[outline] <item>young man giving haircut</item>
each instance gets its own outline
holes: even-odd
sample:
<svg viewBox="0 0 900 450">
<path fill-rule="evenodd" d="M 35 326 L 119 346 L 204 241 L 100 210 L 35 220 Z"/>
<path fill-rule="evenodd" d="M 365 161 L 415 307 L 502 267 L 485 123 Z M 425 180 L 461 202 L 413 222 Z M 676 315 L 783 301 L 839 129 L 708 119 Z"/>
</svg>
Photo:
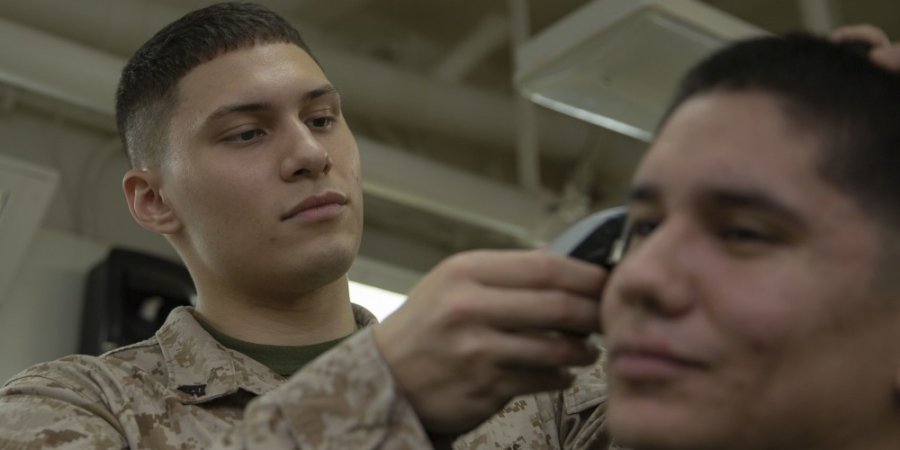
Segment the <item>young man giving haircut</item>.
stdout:
<svg viewBox="0 0 900 450">
<path fill-rule="evenodd" d="M 360 159 L 355 141 L 342 114 L 341 97 L 292 26 L 271 11 L 252 4 L 225 3 L 194 11 L 163 29 L 139 49 L 124 68 L 117 95 L 117 123 L 133 168 L 124 175 L 123 186 L 132 217 L 143 227 L 166 236 L 189 269 L 198 291 L 196 308 L 176 309 L 153 338 L 97 357 L 73 356 L 34 367 L 13 378 L 0 392 L 0 448 L 243 448 L 420 449 L 446 443 L 483 422 L 517 395 L 563 388 L 572 382 L 569 366 L 592 364 L 599 352 L 583 337 L 598 330 L 598 301 L 605 274 L 599 267 L 543 252 L 474 252 L 448 259 L 420 282 L 403 307 L 378 326 L 369 312 L 350 303 L 346 274 L 357 253 L 363 225 Z M 482 446 L 504 439 L 532 448 L 544 446 L 557 431 L 559 417 L 539 405 L 560 400 L 560 396 L 513 405 L 525 427 L 489 428 Z M 581 428 L 569 426 L 567 433 L 576 435 Z"/>
</svg>

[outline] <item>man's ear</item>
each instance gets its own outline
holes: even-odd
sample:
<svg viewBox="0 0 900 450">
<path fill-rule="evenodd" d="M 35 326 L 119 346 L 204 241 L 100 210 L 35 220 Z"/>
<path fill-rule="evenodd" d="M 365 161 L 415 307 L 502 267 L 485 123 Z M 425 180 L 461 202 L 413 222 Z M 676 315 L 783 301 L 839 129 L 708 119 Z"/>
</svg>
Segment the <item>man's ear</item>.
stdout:
<svg viewBox="0 0 900 450">
<path fill-rule="evenodd" d="M 179 231 L 182 225 L 177 216 L 161 193 L 159 176 L 154 170 L 143 170 L 131 169 L 123 177 L 123 187 L 130 212 L 137 223 L 146 229 L 161 234 L 173 234 Z"/>
</svg>

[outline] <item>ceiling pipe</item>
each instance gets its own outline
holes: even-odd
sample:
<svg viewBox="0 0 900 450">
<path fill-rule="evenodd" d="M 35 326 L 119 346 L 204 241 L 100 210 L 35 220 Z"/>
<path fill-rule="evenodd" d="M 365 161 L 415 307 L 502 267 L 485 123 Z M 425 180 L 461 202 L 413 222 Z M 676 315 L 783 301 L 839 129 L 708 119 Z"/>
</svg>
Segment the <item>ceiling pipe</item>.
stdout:
<svg viewBox="0 0 900 450">
<path fill-rule="evenodd" d="M 432 76 L 440 80 L 453 83 L 458 83 L 482 61 L 491 53 L 509 41 L 508 23 L 504 17 L 499 15 L 491 15 L 482 19 L 475 28 L 454 46 L 431 70 Z"/>
<path fill-rule="evenodd" d="M 403 126 L 469 140 L 513 152 L 517 136 L 515 99 L 507 95 L 447 82 L 371 58 L 347 52 L 331 45 L 329 37 L 309 24 L 299 24 L 294 20 L 333 82 L 347 96 L 347 110 Z M 95 47 L 107 49 L 123 56 L 129 54 L 158 29 L 181 16 L 187 9 L 176 8 L 166 3 L 143 0 L 80 0 L 76 2 L 61 2 L 54 0 L 4 0 L 1 14 L 8 19 Z M 587 125 L 546 110 L 539 110 L 541 155 L 553 159 L 574 159 L 589 129 Z"/>
<path fill-rule="evenodd" d="M 520 185 L 523 189 L 536 195 L 541 192 L 540 153 L 539 145 L 540 135 L 538 130 L 539 120 L 537 106 L 520 95 L 515 95 L 515 115 L 517 130 L 516 141 L 518 180 Z M 515 50 L 527 40 L 530 34 L 530 23 L 529 6 L 527 0 L 507 0 L 510 19 L 509 36 L 513 49 Z M 513 51 L 513 67 L 519 67 L 517 58 L 518 52 Z"/>
<path fill-rule="evenodd" d="M 0 82 L 17 88 L 61 101 L 97 113 L 112 116 L 114 112 L 114 92 L 123 63 L 120 59 L 88 47 L 0 18 Z"/>
<path fill-rule="evenodd" d="M 524 245 L 535 245 L 536 241 L 531 230 L 543 219 L 544 208 L 535 198 L 511 186 L 435 163 L 427 159 L 406 152 L 395 150 L 389 146 L 362 136 L 357 136 L 364 167 L 363 187 L 367 192 L 415 208 L 498 232 L 515 238 Z"/>
</svg>

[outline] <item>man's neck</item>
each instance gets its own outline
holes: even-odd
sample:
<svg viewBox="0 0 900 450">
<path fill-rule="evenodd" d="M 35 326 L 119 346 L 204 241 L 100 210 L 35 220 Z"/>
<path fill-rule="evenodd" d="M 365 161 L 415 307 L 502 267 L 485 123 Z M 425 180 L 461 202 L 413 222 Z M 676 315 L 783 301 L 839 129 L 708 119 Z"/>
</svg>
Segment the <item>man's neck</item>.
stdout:
<svg viewBox="0 0 900 450">
<path fill-rule="evenodd" d="M 308 345 L 337 339 L 348 335 L 357 329 L 349 299 L 348 283 L 344 276 L 330 284 L 290 300 L 279 299 L 273 300 L 227 292 L 215 291 L 205 292 L 201 287 L 198 297 L 196 311 L 207 323 L 222 333 L 237 339 L 258 344 L 290 346 Z"/>
</svg>

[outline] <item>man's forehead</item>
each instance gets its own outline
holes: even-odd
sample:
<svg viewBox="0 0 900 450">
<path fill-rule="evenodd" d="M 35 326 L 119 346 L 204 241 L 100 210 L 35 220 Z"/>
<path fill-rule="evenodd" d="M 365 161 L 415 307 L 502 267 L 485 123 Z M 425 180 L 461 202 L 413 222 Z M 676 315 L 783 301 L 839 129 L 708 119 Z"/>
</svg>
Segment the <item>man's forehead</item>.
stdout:
<svg viewBox="0 0 900 450">
<path fill-rule="evenodd" d="M 772 95 L 751 93 L 714 93 L 687 101 L 675 111 L 640 163 L 633 182 L 636 191 L 655 192 L 656 199 L 666 196 L 697 197 L 704 193 L 725 192 L 767 193 L 767 197 L 801 198 L 805 189 L 819 190 L 824 182 L 817 169 L 818 142 L 810 135 L 795 129 L 784 116 L 780 103 Z"/>
<path fill-rule="evenodd" d="M 194 68 L 176 84 L 175 115 L 184 120 L 200 123 L 218 110 L 229 105 L 252 104 L 273 104 L 296 98 L 299 102 L 313 91 L 334 90 L 319 66 L 305 50 L 293 44 L 282 43 L 256 45 L 227 52 Z"/>
</svg>

